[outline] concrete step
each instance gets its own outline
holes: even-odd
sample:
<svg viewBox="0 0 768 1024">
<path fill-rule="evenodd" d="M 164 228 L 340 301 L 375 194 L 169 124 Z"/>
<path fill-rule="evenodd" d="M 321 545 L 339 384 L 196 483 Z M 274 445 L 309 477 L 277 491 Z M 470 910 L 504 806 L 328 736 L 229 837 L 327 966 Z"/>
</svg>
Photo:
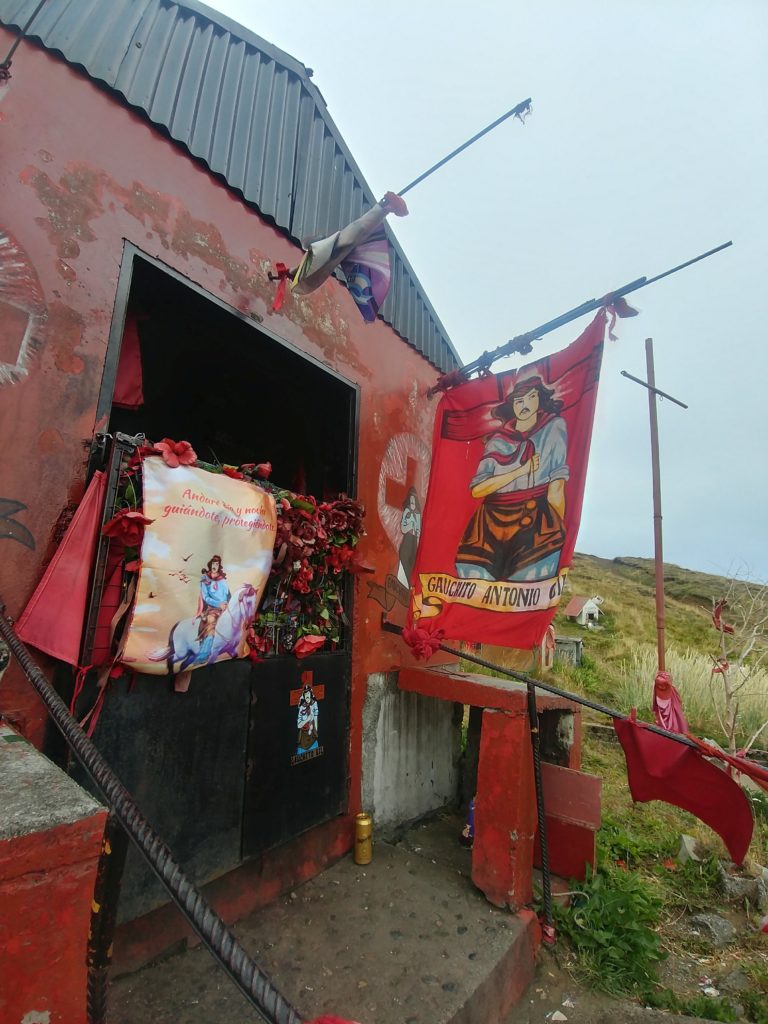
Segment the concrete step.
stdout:
<svg viewBox="0 0 768 1024">
<path fill-rule="evenodd" d="M 306 1019 L 332 1012 L 365 1024 L 500 1024 L 532 980 L 539 927 L 530 911 L 515 915 L 491 906 L 469 880 L 471 853 L 458 844 L 461 821 L 454 815 L 442 814 L 410 830 L 397 842 L 376 842 L 373 863 L 362 868 L 348 856 L 319 876 L 234 927 L 241 941 Z M 204 949 L 198 947 L 113 982 L 111 990 L 109 1024 L 238 1024 L 258 1018 Z"/>
</svg>

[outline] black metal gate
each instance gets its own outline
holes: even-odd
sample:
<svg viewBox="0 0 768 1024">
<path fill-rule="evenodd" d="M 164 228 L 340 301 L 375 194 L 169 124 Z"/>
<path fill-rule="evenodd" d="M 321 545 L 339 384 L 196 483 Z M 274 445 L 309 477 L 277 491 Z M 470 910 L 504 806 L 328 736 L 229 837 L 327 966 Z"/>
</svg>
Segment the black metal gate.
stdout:
<svg viewBox="0 0 768 1024">
<path fill-rule="evenodd" d="M 247 857 L 283 842 L 343 812 L 346 808 L 350 662 L 348 652 L 315 655 L 301 661 L 291 657 L 267 660 L 256 666 L 253 675 L 243 827 L 243 855 Z"/>
</svg>

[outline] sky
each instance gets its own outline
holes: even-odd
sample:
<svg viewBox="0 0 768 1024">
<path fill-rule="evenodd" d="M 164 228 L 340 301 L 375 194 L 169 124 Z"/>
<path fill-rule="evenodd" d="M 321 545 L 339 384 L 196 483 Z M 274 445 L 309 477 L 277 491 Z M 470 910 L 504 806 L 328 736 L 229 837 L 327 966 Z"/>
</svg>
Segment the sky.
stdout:
<svg viewBox="0 0 768 1024">
<path fill-rule="evenodd" d="M 211 5 L 314 69 L 313 80 L 374 193 L 398 190 L 471 135 L 530 95 L 534 111 L 523 126 L 511 119 L 408 194 L 409 217 L 389 222 L 464 363 L 583 302 L 643 276 L 650 277 L 729 240 L 734 246 L 633 296 L 641 316 L 619 322 L 619 342 L 606 344 L 578 550 L 605 557 L 654 555 L 648 401 L 645 389 L 621 376 L 621 369 L 646 380 L 645 338 L 653 337 L 657 386 L 687 404 L 687 411 L 665 401 L 659 407 L 665 561 L 698 570 L 767 580 L 768 428 L 765 424 L 768 316 L 766 241 L 768 237 L 768 4 L 763 0 L 565 0 L 524 3 L 506 0 L 391 0 L 375 9 L 297 0 L 288 7 L 251 0 L 214 0 Z M 559 350 L 589 323 L 586 317 L 536 342 L 534 357 Z"/>
</svg>

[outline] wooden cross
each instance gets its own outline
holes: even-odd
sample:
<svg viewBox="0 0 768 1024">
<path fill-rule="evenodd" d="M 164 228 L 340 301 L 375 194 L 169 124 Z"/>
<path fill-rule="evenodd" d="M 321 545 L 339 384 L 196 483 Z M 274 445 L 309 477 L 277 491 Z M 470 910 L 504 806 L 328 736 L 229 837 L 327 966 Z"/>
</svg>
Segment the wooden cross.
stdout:
<svg viewBox="0 0 768 1024">
<path fill-rule="evenodd" d="M 325 695 L 325 688 L 324 684 L 313 684 L 313 672 L 309 670 L 303 672 L 301 676 L 302 684 L 301 689 L 290 690 L 290 706 L 298 706 L 301 695 L 305 686 L 310 686 L 315 697 L 318 701 L 323 699 Z"/>
<path fill-rule="evenodd" d="M 404 507 L 407 495 L 411 487 L 415 485 L 416 474 L 419 464 L 417 460 L 408 455 L 404 477 L 402 481 L 395 480 L 389 477 L 386 482 L 386 501 L 387 505 L 401 509 Z M 420 497 L 418 502 L 421 503 Z"/>
</svg>

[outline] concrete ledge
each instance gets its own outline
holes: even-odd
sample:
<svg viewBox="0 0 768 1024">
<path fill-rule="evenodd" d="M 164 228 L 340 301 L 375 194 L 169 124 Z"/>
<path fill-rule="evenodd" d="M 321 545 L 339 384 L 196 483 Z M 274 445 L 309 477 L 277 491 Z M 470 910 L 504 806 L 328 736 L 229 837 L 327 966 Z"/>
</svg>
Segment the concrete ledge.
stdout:
<svg viewBox="0 0 768 1024">
<path fill-rule="evenodd" d="M 0 726 L 0 938 L 0 1022 L 45 1021 L 49 1024 L 75 1024 L 85 1020 L 86 978 L 86 948 L 96 872 L 107 811 L 7 725 Z"/>
</svg>

